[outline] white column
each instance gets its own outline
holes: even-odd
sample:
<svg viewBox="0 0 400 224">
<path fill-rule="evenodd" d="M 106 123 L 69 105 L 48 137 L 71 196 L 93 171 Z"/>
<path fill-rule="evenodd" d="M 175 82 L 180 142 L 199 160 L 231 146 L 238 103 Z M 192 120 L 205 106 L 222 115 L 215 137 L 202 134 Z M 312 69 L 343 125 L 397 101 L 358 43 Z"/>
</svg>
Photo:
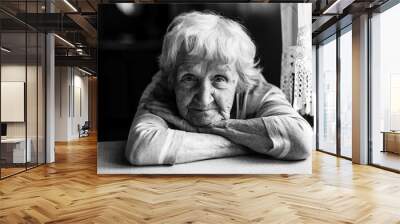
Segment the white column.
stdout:
<svg viewBox="0 0 400 224">
<path fill-rule="evenodd" d="M 354 163 L 363 164 L 368 164 L 368 38 L 368 15 L 361 15 L 360 17 L 353 19 L 352 28 L 352 71 L 353 75 L 352 80 L 352 93 L 353 97 L 352 104 L 352 159 Z"/>
<path fill-rule="evenodd" d="M 55 161 L 55 147 L 54 143 L 55 127 L 55 47 L 54 34 L 48 33 L 46 36 L 46 97 L 46 163 L 51 163 Z M 50 1 L 46 1 L 47 12 L 54 12 L 54 7 Z"/>
</svg>

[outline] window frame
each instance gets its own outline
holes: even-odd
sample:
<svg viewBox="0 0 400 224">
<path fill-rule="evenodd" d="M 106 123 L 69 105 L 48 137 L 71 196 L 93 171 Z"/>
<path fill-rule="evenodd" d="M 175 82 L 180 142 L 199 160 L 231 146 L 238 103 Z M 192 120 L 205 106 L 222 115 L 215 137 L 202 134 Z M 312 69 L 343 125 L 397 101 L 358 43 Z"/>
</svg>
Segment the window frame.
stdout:
<svg viewBox="0 0 400 224">
<path fill-rule="evenodd" d="M 352 24 L 351 22 L 340 29 L 339 29 L 334 33 L 318 42 L 316 45 L 316 90 L 316 150 L 327 154 L 346 159 L 351 161 L 352 158 L 342 155 L 341 150 L 341 119 L 340 114 L 341 110 L 340 105 L 341 101 L 340 92 L 341 71 L 340 62 L 340 37 L 348 32 L 352 32 Z M 319 80 L 320 76 L 319 71 L 320 66 L 318 62 L 319 62 L 319 53 L 318 48 L 319 50 L 320 45 L 327 43 L 331 41 L 336 41 L 336 102 L 336 153 L 329 152 L 325 150 L 320 148 L 319 139 L 319 115 L 320 91 Z"/>
</svg>

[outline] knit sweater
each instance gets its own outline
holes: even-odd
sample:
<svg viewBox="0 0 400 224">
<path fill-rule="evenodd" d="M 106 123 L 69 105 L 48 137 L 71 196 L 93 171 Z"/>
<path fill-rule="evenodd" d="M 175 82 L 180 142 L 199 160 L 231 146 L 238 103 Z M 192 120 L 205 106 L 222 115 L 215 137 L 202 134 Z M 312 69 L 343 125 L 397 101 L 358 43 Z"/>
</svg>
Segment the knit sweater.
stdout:
<svg viewBox="0 0 400 224">
<path fill-rule="evenodd" d="M 172 164 L 184 162 L 240 155 L 251 153 L 263 154 L 274 158 L 283 160 L 304 159 L 310 155 L 312 142 L 312 128 L 291 106 L 280 89 L 266 81 L 260 73 L 256 82 L 244 92 L 236 95 L 230 118 L 246 121 L 255 118 L 261 118 L 256 120 L 262 123 L 266 131 L 264 135 L 260 135 L 249 129 L 248 134 L 254 139 L 266 138 L 272 143 L 264 146 L 250 148 L 245 145 L 233 143 L 228 139 L 210 134 L 188 132 L 180 130 L 146 109 L 146 103 L 156 100 L 169 103 L 178 117 L 173 91 L 169 89 L 167 77 L 163 73 L 158 72 L 144 91 L 140 100 L 138 108 L 131 126 L 125 150 L 126 157 L 133 165 L 149 165 Z M 196 144 L 200 148 L 195 155 L 192 149 Z"/>
</svg>

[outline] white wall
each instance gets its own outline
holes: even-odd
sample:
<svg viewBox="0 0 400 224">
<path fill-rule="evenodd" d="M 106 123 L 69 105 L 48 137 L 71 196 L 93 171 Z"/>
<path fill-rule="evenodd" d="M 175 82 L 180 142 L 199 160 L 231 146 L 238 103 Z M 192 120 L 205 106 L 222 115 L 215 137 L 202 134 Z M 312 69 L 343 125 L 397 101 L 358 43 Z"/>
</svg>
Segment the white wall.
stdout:
<svg viewBox="0 0 400 224">
<path fill-rule="evenodd" d="M 69 69 L 66 67 L 56 67 L 55 70 L 55 141 L 67 141 L 69 137 L 68 134 L 68 130 L 69 126 L 68 124 L 69 110 L 68 112 L 69 104 L 68 102 L 69 98 L 68 94 L 69 82 L 70 79 L 69 74 Z"/>
<path fill-rule="evenodd" d="M 28 66 L 17 64 L 6 64 L 1 66 L 1 81 L 7 82 L 12 81 L 24 82 L 27 86 L 26 91 L 27 89 L 27 122 L 14 122 L 7 122 L 7 133 L 8 137 L 25 137 L 25 127 L 26 123 L 27 123 L 28 127 L 28 138 L 32 134 L 37 135 L 36 130 L 37 116 L 36 111 L 37 107 L 36 82 L 36 66 Z M 1 110 L 7 110 L 7 108 L 1 108 Z M 41 68 L 39 68 L 39 72 L 41 72 Z M 28 82 L 26 81 L 26 77 L 28 78 Z M 39 105 L 40 107 L 44 105 Z"/>
<path fill-rule="evenodd" d="M 71 134 L 73 138 L 77 138 L 79 137 L 78 128 L 78 124 L 83 125 L 85 121 L 88 121 L 88 77 L 86 76 L 82 76 L 83 72 L 82 74 L 79 70 L 74 69 L 74 80 L 73 84 L 74 88 L 74 93 L 73 91 L 74 96 L 71 96 L 74 100 L 75 101 L 70 103 L 74 105 L 72 109 L 71 130 Z M 75 72 L 79 72 L 78 74 Z"/>
<path fill-rule="evenodd" d="M 81 72 L 78 69 L 70 67 L 56 67 L 55 101 L 55 114 L 56 126 L 55 141 L 67 141 L 79 138 L 78 125 L 83 125 L 88 119 L 88 78 Z"/>
<path fill-rule="evenodd" d="M 7 137 L 12 138 L 19 138 L 27 136 L 31 143 L 30 147 L 32 152 L 32 161 L 36 162 L 36 158 L 38 158 L 40 163 L 44 163 L 45 137 L 45 124 L 44 107 L 45 105 L 44 74 L 41 66 L 35 66 L 15 63 L 13 64 L 3 64 L 1 67 L 1 82 L 12 82 L 16 81 L 25 83 L 26 97 L 21 113 L 26 113 L 26 120 L 19 122 L 7 122 Z M 2 112 L 13 109 L 1 107 Z M 7 111 L 15 114 L 18 111 Z M 1 96 L 7 98 L 6 94 Z M 36 156 L 38 152 L 39 156 Z"/>
</svg>

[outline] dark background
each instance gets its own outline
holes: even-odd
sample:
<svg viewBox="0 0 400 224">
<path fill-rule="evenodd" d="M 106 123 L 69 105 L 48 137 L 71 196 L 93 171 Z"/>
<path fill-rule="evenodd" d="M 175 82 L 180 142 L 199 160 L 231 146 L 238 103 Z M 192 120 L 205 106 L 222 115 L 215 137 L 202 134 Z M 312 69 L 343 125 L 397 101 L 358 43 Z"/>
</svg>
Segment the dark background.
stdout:
<svg viewBox="0 0 400 224">
<path fill-rule="evenodd" d="M 133 14 L 128 16 L 123 13 L 113 4 L 105 4 L 99 5 L 98 18 L 98 121 L 98 141 L 107 141 L 126 140 L 137 106 L 143 90 L 151 80 L 152 76 L 159 70 L 157 59 L 161 51 L 162 41 L 167 27 L 174 17 L 183 12 L 195 10 L 210 10 L 237 21 L 244 25 L 257 46 L 257 56 L 260 60 L 260 65 L 263 69 L 263 74 L 269 82 L 277 86 L 280 85 L 281 56 L 282 46 L 280 10 L 279 4 L 252 3 L 237 3 L 235 4 L 135 4 L 135 10 Z"/>
</svg>

